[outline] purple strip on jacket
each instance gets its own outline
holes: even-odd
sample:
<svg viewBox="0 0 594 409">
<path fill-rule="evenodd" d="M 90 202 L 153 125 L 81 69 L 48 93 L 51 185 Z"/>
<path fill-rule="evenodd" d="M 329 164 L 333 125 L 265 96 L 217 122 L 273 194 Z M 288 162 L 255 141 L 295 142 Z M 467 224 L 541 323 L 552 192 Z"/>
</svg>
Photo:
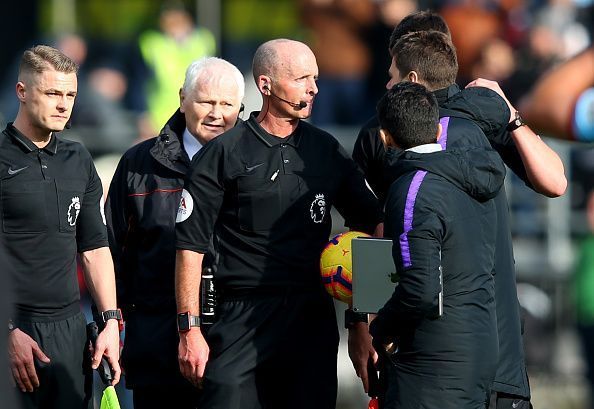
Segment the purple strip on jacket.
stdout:
<svg viewBox="0 0 594 409">
<path fill-rule="evenodd" d="M 408 239 L 408 233 L 412 230 L 414 209 L 416 198 L 421 184 L 428 171 L 417 171 L 414 176 L 409 187 L 405 204 L 404 215 L 403 232 L 399 238 L 401 253 L 404 267 L 407 268 L 412 266 L 412 264 Z"/>
<path fill-rule="evenodd" d="M 442 127 L 442 131 L 440 139 L 439 138 L 438 142 L 444 151 L 447 147 L 448 132 L 448 128 L 450 117 L 441 117 L 439 123 L 440 123 Z"/>
</svg>

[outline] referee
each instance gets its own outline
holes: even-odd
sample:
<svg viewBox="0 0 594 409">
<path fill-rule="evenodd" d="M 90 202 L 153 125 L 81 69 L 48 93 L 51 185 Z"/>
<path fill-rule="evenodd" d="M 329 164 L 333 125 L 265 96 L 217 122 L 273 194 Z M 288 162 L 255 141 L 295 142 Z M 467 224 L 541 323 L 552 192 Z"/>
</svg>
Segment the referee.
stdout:
<svg viewBox="0 0 594 409">
<path fill-rule="evenodd" d="M 79 144 L 60 139 L 55 133 L 63 129 L 69 119 L 77 92 L 77 65 L 56 49 L 46 46 L 36 46 L 24 52 L 20 66 L 16 92 L 20 106 L 14 123 L 9 123 L 0 136 L 0 211 L 2 215 L 3 241 L 9 264 L 14 267 L 13 280 L 15 311 L 8 323 L 9 335 L 8 350 L 12 372 L 24 408 L 92 408 L 92 372 L 83 369 L 83 357 L 87 347 L 84 315 L 80 311 L 76 267 L 79 254 L 87 285 L 105 321 L 105 328 L 99 335 L 93 357 L 93 366 L 97 366 L 102 355 L 106 356 L 115 373 L 113 384 L 119 381 L 119 339 L 113 266 L 108 247 L 106 231 L 100 208 L 102 192 L 101 183 L 88 152 Z"/>
<path fill-rule="evenodd" d="M 176 228 L 176 293 L 180 334 L 179 357 L 182 374 L 195 384 L 203 386 L 199 408 L 307 408 L 334 409 L 336 403 L 338 334 L 332 300 L 322 287 L 318 271 L 319 257 L 331 231 L 330 208 L 336 206 L 351 229 L 381 232 L 382 215 L 377 202 L 354 163 L 331 135 L 303 121 L 310 116 L 317 89 L 318 68 L 314 54 L 304 43 L 277 38 L 261 45 L 254 56 L 253 71 L 256 84 L 263 97 L 263 107 L 247 120 L 204 146 L 189 173 L 178 214 L 179 223 Z M 218 257 L 215 279 L 220 295 L 217 320 L 205 335 L 200 329 L 199 302 L 200 267 L 213 233 Z"/>
</svg>

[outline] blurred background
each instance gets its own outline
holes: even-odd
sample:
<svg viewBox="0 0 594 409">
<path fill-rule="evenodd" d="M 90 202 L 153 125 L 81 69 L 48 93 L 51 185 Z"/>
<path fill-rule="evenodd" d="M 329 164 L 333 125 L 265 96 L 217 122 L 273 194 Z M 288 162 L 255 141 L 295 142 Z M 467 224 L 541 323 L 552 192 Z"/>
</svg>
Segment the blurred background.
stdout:
<svg viewBox="0 0 594 409">
<path fill-rule="evenodd" d="M 271 38 L 287 37 L 307 42 L 316 54 L 320 70 L 319 89 L 311 122 L 333 133 L 350 152 L 361 125 L 375 113 L 375 103 L 384 91 L 390 60 L 387 49 L 389 34 L 400 19 L 413 11 L 431 9 L 440 13 L 450 25 L 460 64 L 459 86 L 479 76 L 498 81 L 514 105 L 518 107 L 542 75 L 593 44 L 594 32 L 593 0 L 202 0 L 174 1 L 140 0 L 21 0 L 3 3 L 0 51 L 0 125 L 13 120 L 19 106 L 14 95 L 19 58 L 25 48 L 41 43 L 55 45 L 80 64 L 79 91 L 72 118 L 72 128 L 63 132 L 65 138 L 81 141 L 92 152 L 106 189 L 121 153 L 140 140 L 154 136 L 178 106 L 177 93 L 189 62 L 206 55 L 218 55 L 237 65 L 246 77 L 246 113 L 259 108 L 260 100 L 250 75 L 252 55 L 258 45 Z M 525 345 L 533 393 L 533 402 L 536 408 L 590 408 L 585 353 L 594 347 L 594 340 L 583 344 L 579 335 L 591 330 L 594 320 L 576 300 L 594 298 L 592 227 L 594 216 L 587 217 L 588 197 L 594 186 L 594 145 L 567 141 L 568 135 L 541 135 L 562 157 L 570 184 L 566 195 L 550 200 L 531 192 L 509 171 L 506 183 L 512 216 L 519 297 L 525 313 Z M 365 408 L 367 400 L 349 362 L 345 344 L 340 347 L 339 409 Z M 119 392 L 123 409 L 131 407 L 122 387 Z M 335 216 L 335 233 L 343 230 L 340 217 Z M 337 305 L 340 320 L 345 305 Z M 589 114 L 594 119 L 594 103 Z"/>
</svg>

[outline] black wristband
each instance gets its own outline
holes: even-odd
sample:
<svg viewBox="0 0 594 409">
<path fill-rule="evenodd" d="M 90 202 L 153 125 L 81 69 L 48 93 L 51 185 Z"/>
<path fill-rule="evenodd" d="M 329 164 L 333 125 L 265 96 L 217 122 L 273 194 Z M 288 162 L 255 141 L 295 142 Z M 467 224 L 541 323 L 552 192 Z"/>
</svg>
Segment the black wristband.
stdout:
<svg viewBox="0 0 594 409">
<path fill-rule="evenodd" d="M 352 329 L 356 323 L 362 322 L 367 323 L 368 323 L 368 315 L 369 314 L 365 313 L 356 312 L 351 309 L 347 309 L 346 311 L 345 309 L 345 317 L 344 315 L 345 321 L 345 328 L 348 329 Z"/>
<path fill-rule="evenodd" d="M 507 131 L 511 132 L 525 125 L 525 123 L 518 111 L 515 111 L 515 117 L 507 126 Z"/>
</svg>

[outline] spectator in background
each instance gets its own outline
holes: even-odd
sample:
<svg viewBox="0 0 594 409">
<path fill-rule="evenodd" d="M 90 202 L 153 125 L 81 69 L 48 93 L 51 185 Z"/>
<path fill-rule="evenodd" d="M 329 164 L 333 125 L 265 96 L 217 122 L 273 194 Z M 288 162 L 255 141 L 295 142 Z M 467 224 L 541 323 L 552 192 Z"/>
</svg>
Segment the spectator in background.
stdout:
<svg viewBox="0 0 594 409">
<path fill-rule="evenodd" d="M 388 74 L 385 68 L 390 66 L 391 58 L 389 51 L 389 40 L 394 27 L 396 27 L 404 17 L 411 14 L 417 10 L 417 0 L 377 0 L 374 2 L 375 10 L 375 20 L 372 26 L 367 30 L 366 39 L 368 45 L 371 53 L 371 66 L 367 78 L 367 87 L 368 91 L 367 102 L 371 106 L 375 106 L 377 102 L 384 94 L 386 90 L 385 85 L 388 80 Z M 369 115 L 373 115 L 372 111 Z"/>
<path fill-rule="evenodd" d="M 577 266 L 574 275 L 574 289 L 576 308 L 578 331 L 582 341 L 583 352 L 586 364 L 590 398 L 590 403 L 589 408 L 594 408 L 594 190 L 589 195 L 587 203 L 586 215 L 589 228 L 589 232 L 587 236 L 581 244 Z"/>
<path fill-rule="evenodd" d="M 100 62 L 87 69 L 87 74 L 80 84 L 77 102 L 72 115 L 72 128 L 65 130 L 63 134 L 65 138 L 78 141 L 84 144 L 94 158 L 104 154 L 116 153 L 120 154 L 130 147 L 138 136 L 135 115 L 124 107 L 124 99 L 128 86 L 128 81 L 121 66 L 117 62 L 107 59 Z"/>
<path fill-rule="evenodd" d="M 300 0 L 299 5 L 303 23 L 309 31 L 308 43 L 316 56 L 320 72 L 318 83 L 321 91 L 316 97 L 316 106 L 312 113 L 312 122 L 318 126 L 339 125 L 358 125 L 371 115 L 371 108 L 367 102 L 366 80 L 371 66 L 371 54 L 365 39 L 365 33 L 374 21 L 374 6 L 370 0 Z"/>
<path fill-rule="evenodd" d="M 141 34 L 139 38 L 139 45 L 142 62 L 151 74 L 143 86 L 146 94 L 147 112 L 148 116 L 141 130 L 145 138 L 152 136 L 157 133 L 162 125 L 167 121 L 179 102 L 177 98 L 180 83 L 182 83 L 185 69 L 190 63 L 198 58 L 214 55 L 216 50 L 215 38 L 210 31 L 202 27 L 196 27 L 191 15 L 179 2 L 169 1 L 164 4 L 159 19 L 159 30 L 149 30 Z"/>
</svg>

